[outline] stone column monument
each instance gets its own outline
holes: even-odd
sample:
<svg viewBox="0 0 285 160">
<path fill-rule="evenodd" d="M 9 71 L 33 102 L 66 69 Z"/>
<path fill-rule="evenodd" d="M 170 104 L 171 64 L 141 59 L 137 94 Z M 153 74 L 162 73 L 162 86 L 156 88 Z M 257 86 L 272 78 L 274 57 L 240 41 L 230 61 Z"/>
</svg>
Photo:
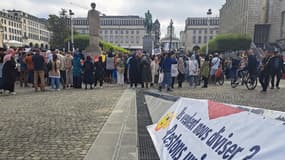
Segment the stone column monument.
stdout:
<svg viewBox="0 0 285 160">
<path fill-rule="evenodd" d="M 89 45 L 86 50 L 87 54 L 90 54 L 92 56 L 96 55 L 100 55 L 101 53 L 101 51 L 99 45 L 99 40 L 100 40 L 99 36 L 100 24 L 100 20 L 99 11 L 95 10 L 96 5 L 95 3 L 91 3 L 91 10 L 89 10 L 88 14 L 89 32 Z"/>
</svg>

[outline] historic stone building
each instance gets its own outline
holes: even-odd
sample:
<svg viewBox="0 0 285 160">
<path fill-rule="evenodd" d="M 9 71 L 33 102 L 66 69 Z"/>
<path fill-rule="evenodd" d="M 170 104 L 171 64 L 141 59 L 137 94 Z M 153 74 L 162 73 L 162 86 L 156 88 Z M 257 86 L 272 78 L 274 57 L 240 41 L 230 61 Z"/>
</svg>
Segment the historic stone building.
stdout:
<svg viewBox="0 0 285 160">
<path fill-rule="evenodd" d="M 185 22 L 185 29 L 180 35 L 182 47 L 184 48 L 186 52 L 191 51 L 192 51 L 194 47 L 201 47 L 207 43 L 207 39 L 209 38 L 210 39 L 214 38 L 218 33 L 219 35 L 219 17 L 211 17 L 210 19 L 209 34 L 208 31 L 208 18 L 206 17 L 190 17 L 192 18 L 187 18 Z"/>
<path fill-rule="evenodd" d="M 100 36 L 103 40 L 114 44 L 127 49 L 142 49 L 143 43 L 143 37 L 146 33 L 144 26 L 144 18 L 142 18 L 138 16 L 100 16 L 101 28 L 100 32 Z M 77 17 L 78 18 L 73 18 L 74 30 L 82 34 L 88 34 L 89 30 L 88 27 L 89 27 L 88 23 L 87 18 L 83 18 Z"/>
<path fill-rule="evenodd" d="M 163 50 L 168 51 L 170 47 L 171 49 L 172 50 L 178 50 L 180 47 L 180 41 L 178 37 L 176 37 L 175 32 L 175 28 L 176 27 L 172 26 L 172 29 L 170 25 L 167 28 L 167 33 L 161 40 L 161 45 L 163 49 Z"/>
<path fill-rule="evenodd" d="M 220 29 L 221 33 L 237 33 L 246 34 L 251 36 L 255 43 L 259 44 L 270 43 L 274 43 L 283 39 L 285 39 L 285 27 L 284 23 L 285 19 L 285 0 L 227 0 L 223 6 L 220 11 Z"/>
<path fill-rule="evenodd" d="M 3 47 L 2 44 L 11 45 L 15 45 L 17 42 L 17 45 L 21 45 L 22 41 L 23 43 L 22 34 L 22 26 L 21 19 L 12 15 L 5 11 L 0 11 L 0 29 L 1 39 L 0 44 L 1 42 L 1 47 Z"/>
<path fill-rule="evenodd" d="M 22 39 L 24 44 L 33 47 L 48 48 L 50 47 L 49 44 L 51 33 L 47 28 L 47 20 L 42 18 L 39 18 L 30 14 L 26 13 L 22 11 L 16 10 L 9 10 L 8 13 L 20 19 L 22 24 Z"/>
</svg>

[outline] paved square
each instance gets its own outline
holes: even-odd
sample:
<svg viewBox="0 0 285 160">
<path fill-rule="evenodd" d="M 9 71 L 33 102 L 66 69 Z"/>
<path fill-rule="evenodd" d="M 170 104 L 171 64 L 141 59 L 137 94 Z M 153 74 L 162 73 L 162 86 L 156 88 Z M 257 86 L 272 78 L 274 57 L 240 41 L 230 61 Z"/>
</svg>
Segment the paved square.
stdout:
<svg viewBox="0 0 285 160">
<path fill-rule="evenodd" d="M 124 90 L 117 88 L 103 88 L 105 89 L 86 90 L 68 90 L 57 92 L 35 93 L 30 89 L 17 89 L 17 96 L 0 96 L 0 160 L 34 160 L 38 159 L 49 160 L 59 160 L 63 159 L 67 160 L 82 160 L 88 151 L 119 98 Z"/>
</svg>

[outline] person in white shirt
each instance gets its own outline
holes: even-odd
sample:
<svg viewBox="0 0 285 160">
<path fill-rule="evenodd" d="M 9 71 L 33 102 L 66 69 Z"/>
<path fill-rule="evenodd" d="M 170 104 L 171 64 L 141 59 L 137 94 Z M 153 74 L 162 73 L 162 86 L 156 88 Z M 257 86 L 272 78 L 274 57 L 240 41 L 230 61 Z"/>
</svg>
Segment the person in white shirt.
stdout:
<svg viewBox="0 0 285 160">
<path fill-rule="evenodd" d="M 199 67 L 198 62 L 194 56 L 192 56 L 190 57 L 189 66 L 189 84 L 191 88 L 194 84 L 194 87 L 196 87 L 197 78 L 199 74 Z"/>
</svg>

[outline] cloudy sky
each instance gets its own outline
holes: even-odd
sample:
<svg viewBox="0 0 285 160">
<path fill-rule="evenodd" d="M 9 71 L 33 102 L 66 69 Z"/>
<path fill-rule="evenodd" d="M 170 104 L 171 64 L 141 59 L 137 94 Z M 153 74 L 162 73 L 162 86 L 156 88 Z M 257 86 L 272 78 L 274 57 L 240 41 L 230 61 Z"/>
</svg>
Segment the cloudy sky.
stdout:
<svg viewBox="0 0 285 160">
<path fill-rule="evenodd" d="M 61 8 L 72 9 L 75 13 L 76 16 L 83 17 L 87 17 L 87 12 L 90 7 L 90 2 L 95 2 L 98 10 L 107 15 L 138 15 L 144 18 L 144 13 L 149 9 L 152 14 L 154 20 L 159 19 L 161 26 L 162 35 L 165 35 L 167 27 L 171 19 L 173 19 L 175 28 L 175 32 L 179 37 L 179 32 L 184 29 L 185 25 L 185 19 L 188 17 L 206 16 L 206 12 L 210 7 L 213 11 L 213 16 L 219 16 L 219 10 L 225 2 L 225 0 L 95 0 L 52 0 L 1 0 L 0 9 L 13 9 L 22 10 L 29 13 L 39 17 L 47 18 L 49 14 L 58 14 Z"/>
</svg>

